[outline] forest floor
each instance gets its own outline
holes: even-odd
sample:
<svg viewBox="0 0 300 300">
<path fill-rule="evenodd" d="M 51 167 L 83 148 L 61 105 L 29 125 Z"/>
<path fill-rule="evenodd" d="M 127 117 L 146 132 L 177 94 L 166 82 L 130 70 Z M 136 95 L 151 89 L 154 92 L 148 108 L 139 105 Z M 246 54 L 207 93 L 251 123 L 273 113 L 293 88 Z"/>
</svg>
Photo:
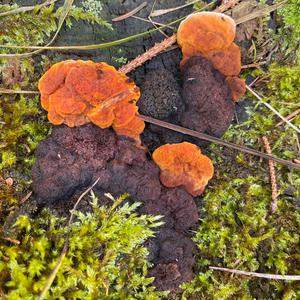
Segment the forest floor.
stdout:
<svg viewBox="0 0 300 300">
<path fill-rule="evenodd" d="M 68 59 L 103 61 L 119 68 L 175 32 L 180 22 L 158 29 L 162 24 L 168 24 L 202 8 L 206 4 L 200 1 L 170 0 L 141 1 L 129 0 L 35 1 L 31 0 L 13 1 L 0 1 L 0 254 L 0 299 L 33 299 L 39 294 L 41 298 L 84 299 L 205 299 L 300 299 L 300 139 L 300 56 L 299 47 L 300 35 L 299 0 L 287 1 L 258 1 L 254 0 L 228 1 L 237 4 L 226 11 L 238 24 L 235 42 L 240 46 L 242 54 L 242 77 L 253 92 L 249 90 L 235 105 L 235 118 L 221 139 L 228 142 L 268 153 L 299 165 L 299 169 L 270 161 L 248 153 L 212 143 L 202 151 L 213 160 L 215 172 L 203 195 L 195 199 L 199 212 L 199 223 L 186 232 L 195 244 L 194 256 L 195 262 L 193 279 L 181 285 L 181 289 L 168 296 L 155 290 L 147 275 L 148 266 L 145 244 L 153 235 L 152 228 L 161 225 L 159 219 L 143 219 L 134 213 L 135 207 L 128 207 L 118 196 L 113 209 L 106 210 L 96 204 L 96 195 L 92 197 L 94 202 L 87 214 L 77 213 L 76 225 L 69 227 L 65 224 L 77 199 L 87 186 L 78 190 L 68 202 L 48 206 L 51 211 L 38 209 L 32 187 L 31 169 L 35 162 L 35 148 L 54 130 L 40 104 L 37 86 L 39 78 L 54 63 Z M 180 87 L 182 81 L 179 67 L 182 55 L 176 44 L 127 75 L 139 86 L 144 86 L 149 74 L 168 70 Z M 46 45 L 56 33 L 52 46 L 66 46 L 65 49 L 43 50 L 38 53 L 23 54 L 34 50 L 4 47 L 9 46 Z M 67 46 L 99 44 L 128 38 L 143 32 L 146 34 L 103 48 L 76 50 Z M 96 234 L 96 227 L 107 228 L 106 235 Z M 70 249 L 60 257 L 66 238 Z M 119 21 L 112 20 L 129 12 L 133 13 Z M 162 9 L 170 9 L 155 17 L 150 15 Z M 96 243 L 105 245 L 105 250 L 92 247 Z M 86 196 L 81 208 L 89 201 L 90 196 Z M 224 271 L 212 269 L 215 267 L 228 268 Z M 238 274 L 239 270 L 256 274 Z M 282 275 L 294 275 L 287 281 Z M 280 118 L 291 120 L 292 126 Z M 84 240 L 83 235 L 88 235 L 90 239 Z M 158 28 L 150 34 L 146 31 Z M 50 278 L 55 272 L 56 278 Z"/>
</svg>

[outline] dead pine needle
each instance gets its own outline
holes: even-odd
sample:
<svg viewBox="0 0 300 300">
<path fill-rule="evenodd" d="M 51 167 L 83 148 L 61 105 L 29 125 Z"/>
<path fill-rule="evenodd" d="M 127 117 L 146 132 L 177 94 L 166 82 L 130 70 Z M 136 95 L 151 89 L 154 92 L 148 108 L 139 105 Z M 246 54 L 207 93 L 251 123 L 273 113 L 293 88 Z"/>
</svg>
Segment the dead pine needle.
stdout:
<svg viewBox="0 0 300 300">
<path fill-rule="evenodd" d="M 272 213 L 276 212 L 278 206 L 277 199 L 278 193 L 276 175 L 275 169 L 275 165 L 274 161 L 270 160 L 269 161 L 269 169 L 270 177 L 272 192 L 272 199 L 270 207 L 271 207 L 271 211 Z M 270 145 L 268 140 L 266 136 L 263 136 L 261 139 L 263 145 L 267 154 L 270 155 L 272 155 L 272 153 Z"/>
<path fill-rule="evenodd" d="M 145 7 L 147 6 L 147 2 L 143 2 L 143 3 L 131 11 L 123 15 L 117 17 L 111 20 L 114 22 L 116 22 L 124 20 L 132 16 L 133 16 Z"/>
<path fill-rule="evenodd" d="M 214 270 L 231 273 L 233 274 L 240 275 L 248 276 L 252 277 L 263 278 L 273 280 L 279 280 L 296 281 L 300 281 L 300 275 L 281 275 L 264 273 L 250 272 L 233 269 L 218 267 L 210 266 L 209 269 Z"/>
<path fill-rule="evenodd" d="M 72 210 L 71 209 L 71 214 L 68 223 L 68 229 L 64 245 L 60 255 L 53 270 L 49 276 L 41 292 L 38 297 L 38 300 L 40 300 L 44 299 L 52 284 L 58 272 L 60 267 L 62 264 L 63 260 L 67 253 L 70 233 L 75 211 L 76 211 L 77 207 L 80 202 L 93 188 L 98 182 L 100 180 L 100 176 L 95 182 L 82 193 L 76 202 Z"/>
<path fill-rule="evenodd" d="M 285 118 L 290 121 L 294 119 L 299 113 L 300 115 L 300 108 L 296 110 L 290 114 L 286 117 Z M 285 122 L 283 121 L 279 122 L 277 125 L 276 123 L 276 127 L 282 126 L 281 125 Z"/>
</svg>

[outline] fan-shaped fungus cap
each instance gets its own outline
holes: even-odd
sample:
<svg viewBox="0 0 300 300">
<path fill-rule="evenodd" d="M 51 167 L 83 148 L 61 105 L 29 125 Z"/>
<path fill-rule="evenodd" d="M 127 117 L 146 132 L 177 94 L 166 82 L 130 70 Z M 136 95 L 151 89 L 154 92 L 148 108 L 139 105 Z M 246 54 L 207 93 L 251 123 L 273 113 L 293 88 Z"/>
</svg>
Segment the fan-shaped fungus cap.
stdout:
<svg viewBox="0 0 300 300">
<path fill-rule="evenodd" d="M 178 29 L 177 36 L 177 41 L 182 50 L 185 59 L 188 59 L 189 57 L 209 52 L 208 51 L 225 49 L 231 45 L 235 37 L 236 27 L 234 20 L 225 14 L 213 12 L 200 12 L 189 15 L 184 21 L 182 21 Z"/>
<path fill-rule="evenodd" d="M 41 97 L 42 107 L 48 111 L 48 118 L 50 122 L 56 125 L 65 124 L 70 127 L 83 125 L 90 121 L 103 129 L 112 125 L 119 127 L 125 126 L 133 120 L 138 109 L 136 103 L 140 96 L 139 88 L 125 75 L 119 72 L 113 67 L 105 63 L 95 63 L 91 61 L 69 60 L 54 64 L 43 76 L 39 82 L 39 88 L 41 92 Z"/>
<path fill-rule="evenodd" d="M 161 182 L 167 187 L 171 187 L 184 186 L 188 193 L 194 196 L 198 196 L 202 194 L 209 180 L 212 178 L 214 170 L 211 160 L 206 156 L 202 154 L 200 148 L 193 144 L 186 142 L 176 144 L 166 144 L 156 149 L 153 153 L 153 159 L 155 162 L 161 169 L 160 178 Z"/>
</svg>

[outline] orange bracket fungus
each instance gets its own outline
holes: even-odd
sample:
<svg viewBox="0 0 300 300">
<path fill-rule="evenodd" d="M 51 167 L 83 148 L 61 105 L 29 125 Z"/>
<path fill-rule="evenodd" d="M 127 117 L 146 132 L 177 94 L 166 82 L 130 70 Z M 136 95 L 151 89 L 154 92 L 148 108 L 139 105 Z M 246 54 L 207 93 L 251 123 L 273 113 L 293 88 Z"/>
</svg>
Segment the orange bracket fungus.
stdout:
<svg viewBox="0 0 300 300">
<path fill-rule="evenodd" d="M 245 82 L 241 79 L 238 76 L 241 70 L 241 55 L 240 48 L 233 42 L 236 31 L 236 26 L 234 20 L 225 14 L 213 12 L 199 12 L 189 16 L 179 25 L 177 36 L 177 41 L 182 50 L 183 58 L 181 65 L 182 67 L 192 56 L 202 56 L 209 60 L 213 64 L 214 68 L 224 75 L 226 77 L 226 81 L 232 92 L 232 100 L 237 101 L 245 92 Z"/>
<path fill-rule="evenodd" d="M 102 128 L 106 128 L 112 126 L 118 134 L 129 136 L 137 140 L 139 139 L 139 134 L 144 130 L 144 122 L 136 116 L 138 109 L 136 102 L 140 96 L 139 88 L 125 75 L 119 72 L 113 67 L 103 62 L 95 63 L 91 61 L 73 60 L 68 60 L 54 64 L 42 77 L 39 82 L 39 89 L 41 93 L 41 103 L 43 108 L 48 111 L 48 120 L 55 125 L 65 124 L 71 127 L 78 126 L 92 122 L 96 125 Z"/>
<path fill-rule="evenodd" d="M 214 170 L 211 160 L 206 156 L 202 154 L 200 148 L 193 144 L 187 142 L 183 142 L 178 144 L 166 144 L 156 149 L 153 153 L 153 159 L 160 168 L 161 172 L 160 177 L 161 182 L 167 187 L 171 187 L 184 186 L 188 193 L 189 193 L 193 196 L 198 196 L 202 194 L 209 180 L 212 178 Z"/>
</svg>

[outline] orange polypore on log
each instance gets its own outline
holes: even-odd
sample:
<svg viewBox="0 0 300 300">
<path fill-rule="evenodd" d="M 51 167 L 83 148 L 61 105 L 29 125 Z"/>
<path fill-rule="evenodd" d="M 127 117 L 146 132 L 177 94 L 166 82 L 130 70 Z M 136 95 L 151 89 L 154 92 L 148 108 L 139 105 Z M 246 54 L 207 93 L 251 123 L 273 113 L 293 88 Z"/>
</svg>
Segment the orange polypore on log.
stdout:
<svg viewBox="0 0 300 300">
<path fill-rule="evenodd" d="M 194 196 L 198 196 L 202 194 L 209 180 L 212 178 L 214 170 L 212 162 L 208 157 L 202 154 L 200 148 L 193 144 L 187 142 L 183 142 L 178 144 L 166 144 L 156 149 L 153 153 L 153 159 L 160 168 L 161 169 L 160 178 L 161 182 L 167 187 L 171 187 L 184 186 L 188 193 Z"/>
<path fill-rule="evenodd" d="M 43 108 L 48 111 L 48 118 L 50 122 L 56 125 L 65 124 L 70 127 L 79 126 L 91 122 L 102 128 L 111 126 L 118 128 L 125 128 L 132 122 L 136 122 L 136 114 L 138 110 L 136 103 L 140 96 L 139 88 L 125 75 L 119 72 L 113 67 L 103 62 L 97 63 L 91 61 L 69 60 L 54 64 L 42 77 L 39 82 L 39 89 L 41 93 L 41 103 Z M 138 139 L 142 127 L 140 119 L 138 128 L 131 130 L 129 136 Z M 118 130 L 126 135 L 126 131 Z"/>
<path fill-rule="evenodd" d="M 233 41 L 235 36 L 236 26 L 234 20 L 225 14 L 213 12 L 199 12 L 189 16 L 179 25 L 177 36 L 177 42 L 182 49 L 183 57 L 181 64 L 182 67 L 188 59 L 193 56 L 202 56 L 211 61 L 215 69 L 222 73 L 227 78 L 228 76 L 237 78 L 239 80 L 234 80 L 234 84 L 229 85 L 232 91 L 232 98 L 235 102 L 246 92 L 245 83 L 244 81 L 238 78 L 238 76 L 241 70 L 241 54 L 240 49 Z M 232 78 L 228 81 L 232 82 Z"/>
</svg>

